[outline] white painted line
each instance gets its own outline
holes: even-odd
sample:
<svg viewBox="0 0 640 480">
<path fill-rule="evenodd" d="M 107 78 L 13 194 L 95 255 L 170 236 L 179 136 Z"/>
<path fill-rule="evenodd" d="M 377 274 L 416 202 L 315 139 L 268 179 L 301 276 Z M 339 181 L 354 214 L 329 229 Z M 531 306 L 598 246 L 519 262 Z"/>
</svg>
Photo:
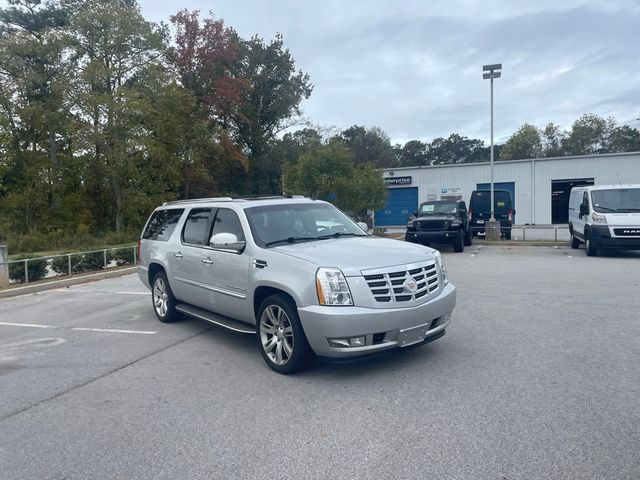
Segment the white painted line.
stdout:
<svg viewBox="0 0 640 480">
<path fill-rule="evenodd" d="M 47 328 L 68 329 L 76 331 L 84 331 L 106 333 L 114 333 L 137 334 L 150 335 L 158 333 L 157 331 L 145 331 L 131 330 L 109 329 L 98 328 L 80 327 L 70 327 L 34 324 L 18 323 L 0 322 L 0 326 L 12 326 L 16 327 L 37 328 Z"/>
<path fill-rule="evenodd" d="M 0 322 L 0 325 L 9 326 L 23 327 L 34 328 L 57 328 L 59 327 L 48 325 L 34 324 L 18 323 Z"/>
<path fill-rule="evenodd" d="M 95 328 L 79 327 L 75 327 L 70 330 L 79 331 L 101 332 L 104 333 L 115 333 L 138 334 L 151 335 L 157 333 L 157 331 L 144 331 L 130 330 L 108 329 Z"/>
<path fill-rule="evenodd" d="M 108 294 L 129 295 L 149 295 L 149 292 L 141 292 L 119 291 L 92 290 L 86 290 L 78 288 L 69 288 L 67 289 L 61 289 L 53 290 L 53 292 L 64 293 L 95 293 Z"/>
</svg>

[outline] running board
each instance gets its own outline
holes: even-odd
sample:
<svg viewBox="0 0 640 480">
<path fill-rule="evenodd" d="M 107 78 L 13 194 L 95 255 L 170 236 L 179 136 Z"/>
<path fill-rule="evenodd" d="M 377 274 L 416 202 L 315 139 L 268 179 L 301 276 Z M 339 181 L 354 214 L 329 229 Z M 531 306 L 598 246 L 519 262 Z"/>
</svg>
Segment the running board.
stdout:
<svg viewBox="0 0 640 480">
<path fill-rule="evenodd" d="M 185 314 L 214 324 L 232 331 L 245 334 L 256 334 L 255 329 L 244 323 L 225 317 L 217 315 L 201 308 L 186 304 L 179 304 L 174 307 L 178 311 Z"/>
</svg>

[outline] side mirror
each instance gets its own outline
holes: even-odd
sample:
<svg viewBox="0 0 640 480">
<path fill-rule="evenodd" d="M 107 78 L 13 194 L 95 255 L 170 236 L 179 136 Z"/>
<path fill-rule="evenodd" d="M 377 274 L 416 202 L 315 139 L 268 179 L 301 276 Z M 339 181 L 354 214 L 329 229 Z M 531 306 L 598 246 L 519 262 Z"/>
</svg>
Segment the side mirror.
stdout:
<svg viewBox="0 0 640 480">
<path fill-rule="evenodd" d="M 415 212 L 413 212 L 412 215 L 413 217 L 417 217 L 419 216 L 417 211 Z"/>
<path fill-rule="evenodd" d="M 224 232 L 226 233 L 220 233 L 214 234 L 211 238 L 209 243 L 212 248 L 219 250 L 235 253 L 241 253 L 244 249 L 246 245 L 246 241 L 240 241 L 235 234 Z"/>
<path fill-rule="evenodd" d="M 368 232 L 368 225 L 366 223 L 362 222 L 358 222 L 357 224 L 363 231 Z"/>
<path fill-rule="evenodd" d="M 581 215 L 579 216 L 588 215 L 589 211 L 589 207 L 588 204 L 584 204 L 584 203 L 580 205 L 579 214 Z"/>
</svg>

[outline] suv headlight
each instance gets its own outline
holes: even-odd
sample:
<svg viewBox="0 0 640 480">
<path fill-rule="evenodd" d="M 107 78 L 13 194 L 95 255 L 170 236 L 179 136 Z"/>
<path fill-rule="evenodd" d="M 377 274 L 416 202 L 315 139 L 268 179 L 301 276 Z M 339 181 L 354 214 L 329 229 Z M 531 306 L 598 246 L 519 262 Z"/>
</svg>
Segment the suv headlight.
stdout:
<svg viewBox="0 0 640 480">
<path fill-rule="evenodd" d="M 316 276 L 316 287 L 318 299 L 320 305 L 348 306 L 353 305 L 352 298 L 349 287 L 343 274 L 338 268 L 323 268 L 318 269 Z"/>
<path fill-rule="evenodd" d="M 444 261 L 439 251 L 435 250 L 433 253 L 435 257 L 436 263 L 442 275 L 443 281 L 443 285 L 446 285 L 448 282 L 448 275 Z"/>
</svg>

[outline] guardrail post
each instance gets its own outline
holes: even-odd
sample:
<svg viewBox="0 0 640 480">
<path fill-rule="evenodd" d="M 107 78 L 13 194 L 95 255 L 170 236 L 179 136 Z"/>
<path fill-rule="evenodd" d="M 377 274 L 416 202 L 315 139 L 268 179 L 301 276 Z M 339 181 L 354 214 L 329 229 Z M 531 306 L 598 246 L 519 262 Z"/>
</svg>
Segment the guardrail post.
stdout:
<svg viewBox="0 0 640 480">
<path fill-rule="evenodd" d="M 71 254 L 69 254 L 67 255 L 68 259 L 68 274 L 71 275 L 72 273 L 72 267 Z"/>
<path fill-rule="evenodd" d="M 558 228 L 557 226 L 553 229 L 555 229 L 555 241 L 559 240 L 558 239 Z"/>
<path fill-rule="evenodd" d="M 8 287 L 10 283 L 9 277 L 8 256 L 8 251 L 6 245 L 0 245 L 0 288 Z"/>
<path fill-rule="evenodd" d="M 133 264 L 136 265 L 137 265 L 137 247 L 135 244 L 133 247 Z"/>
<path fill-rule="evenodd" d="M 29 283 L 28 272 L 28 259 L 24 260 L 24 265 L 25 279 L 25 283 Z"/>
<path fill-rule="evenodd" d="M 107 267 L 107 252 L 106 248 L 103 252 L 104 266 L 105 270 Z"/>
<path fill-rule="evenodd" d="M 526 228 L 527 227 L 523 226 L 523 241 L 526 241 Z"/>
</svg>

